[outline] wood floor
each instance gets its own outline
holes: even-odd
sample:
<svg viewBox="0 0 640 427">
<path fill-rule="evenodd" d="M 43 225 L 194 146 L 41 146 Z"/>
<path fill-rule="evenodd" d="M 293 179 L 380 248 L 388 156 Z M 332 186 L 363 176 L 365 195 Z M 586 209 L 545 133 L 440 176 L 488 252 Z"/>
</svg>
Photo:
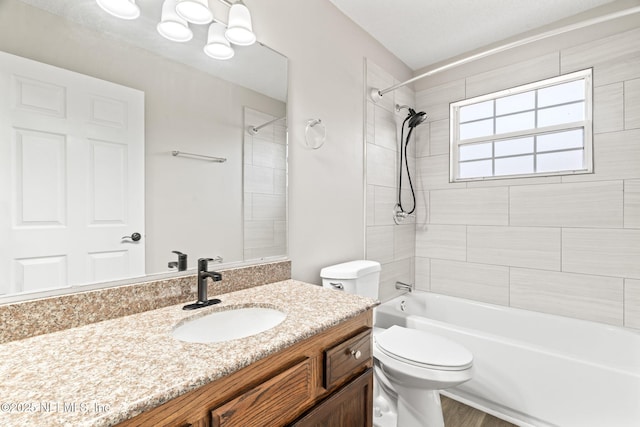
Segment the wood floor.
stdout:
<svg viewBox="0 0 640 427">
<path fill-rule="evenodd" d="M 441 395 L 441 400 L 443 411 L 445 427 L 516 427 L 515 425 L 458 402 Z"/>
</svg>

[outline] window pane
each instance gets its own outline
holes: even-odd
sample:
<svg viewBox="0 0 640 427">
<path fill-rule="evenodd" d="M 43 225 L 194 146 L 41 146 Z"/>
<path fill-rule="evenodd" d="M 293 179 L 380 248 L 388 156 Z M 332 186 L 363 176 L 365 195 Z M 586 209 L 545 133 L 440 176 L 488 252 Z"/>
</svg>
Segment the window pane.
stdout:
<svg viewBox="0 0 640 427">
<path fill-rule="evenodd" d="M 498 134 L 510 132 L 535 128 L 535 114 L 532 110 L 531 112 L 522 113 L 496 118 L 496 134 Z"/>
<path fill-rule="evenodd" d="M 531 91 L 499 99 L 496 100 L 496 114 L 500 115 L 512 113 L 527 110 L 535 109 L 535 91 Z"/>
<path fill-rule="evenodd" d="M 537 137 L 537 151 L 539 152 L 568 149 L 573 148 L 583 148 L 583 129 L 574 129 L 576 130 L 541 135 Z"/>
<path fill-rule="evenodd" d="M 464 122 L 486 118 L 493 116 L 493 100 L 484 102 L 470 105 L 466 106 L 460 108 L 459 113 L 459 121 Z"/>
<path fill-rule="evenodd" d="M 533 155 L 526 156 L 512 157 L 495 160 L 495 175 L 498 176 L 506 175 L 529 174 L 534 172 L 533 159 Z"/>
<path fill-rule="evenodd" d="M 585 169 L 583 163 L 583 150 L 574 150 L 576 151 L 557 152 L 555 153 L 541 154 L 537 156 L 537 173 L 546 172 L 551 172 L 571 170 L 580 170 Z"/>
<path fill-rule="evenodd" d="M 479 177 L 492 176 L 492 160 L 483 160 L 482 161 L 464 162 L 459 164 L 460 168 L 459 172 L 460 178 L 470 178 Z"/>
<path fill-rule="evenodd" d="M 459 160 L 461 161 L 470 160 L 492 158 L 492 145 L 489 141 L 489 143 L 476 144 L 462 145 L 459 148 Z"/>
<path fill-rule="evenodd" d="M 495 157 L 523 154 L 533 153 L 533 137 L 528 137 L 524 138 L 513 139 L 507 140 L 495 141 Z"/>
<path fill-rule="evenodd" d="M 538 90 L 538 107 L 542 107 L 561 104 L 574 101 L 585 100 L 585 84 L 584 80 L 578 80 Z"/>
<path fill-rule="evenodd" d="M 465 124 L 460 125 L 460 140 L 462 140 L 479 137 L 491 135 L 493 134 L 493 119 L 484 120 Z"/>
<path fill-rule="evenodd" d="M 542 127 L 561 124 L 576 122 L 584 120 L 584 102 L 580 102 L 578 103 L 543 109 L 538 111 L 538 127 Z"/>
</svg>

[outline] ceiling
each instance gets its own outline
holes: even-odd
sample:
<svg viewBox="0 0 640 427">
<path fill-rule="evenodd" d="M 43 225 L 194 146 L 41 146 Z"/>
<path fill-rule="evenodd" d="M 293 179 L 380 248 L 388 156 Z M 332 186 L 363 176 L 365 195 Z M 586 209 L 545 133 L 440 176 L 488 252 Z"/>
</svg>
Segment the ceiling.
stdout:
<svg viewBox="0 0 640 427">
<path fill-rule="evenodd" d="M 543 26 L 613 1 L 614 0 L 392 0 L 329 0 L 347 16 L 376 39 L 414 71 L 439 62 Z"/>
<path fill-rule="evenodd" d="M 187 43 L 177 43 L 166 40 L 156 32 L 156 25 L 160 20 L 162 0 L 148 0 L 136 2 L 141 10 L 141 17 L 132 21 L 115 18 L 100 9 L 95 0 L 19 0 L 30 5 L 64 17 L 69 20 L 95 30 L 108 37 L 139 47 L 157 54 L 188 65 L 226 80 L 259 92 L 276 99 L 286 102 L 287 96 L 287 62 L 286 58 L 269 48 L 259 43 L 248 46 L 234 46 L 236 53 L 232 59 L 223 61 L 211 59 L 203 53 L 202 49 L 207 39 L 207 25 L 190 25 L 195 37 Z M 229 7 L 210 0 L 210 6 L 216 15 L 225 18 Z"/>
</svg>

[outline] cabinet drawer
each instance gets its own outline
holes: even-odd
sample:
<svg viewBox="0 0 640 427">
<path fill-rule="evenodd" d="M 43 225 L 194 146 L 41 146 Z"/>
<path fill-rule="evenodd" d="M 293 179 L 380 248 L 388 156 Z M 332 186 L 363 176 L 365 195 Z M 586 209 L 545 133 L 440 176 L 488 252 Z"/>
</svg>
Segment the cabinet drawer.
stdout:
<svg viewBox="0 0 640 427">
<path fill-rule="evenodd" d="M 344 380 L 349 378 L 362 371 L 368 367 L 372 356 L 372 351 L 371 330 L 368 329 L 325 351 L 324 358 L 325 367 L 324 386 L 326 389 L 330 389 Z"/>
<path fill-rule="evenodd" d="M 213 427 L 229 427 L 233 426 L 246 427 L 280 426 L 292 421 L 300 412 L 301 408 L 310 403 L 313 395 L 312 384 L 313 367 L 311 358 L 301 362 L 221 406 L 211 411 Z"/>
</svg>

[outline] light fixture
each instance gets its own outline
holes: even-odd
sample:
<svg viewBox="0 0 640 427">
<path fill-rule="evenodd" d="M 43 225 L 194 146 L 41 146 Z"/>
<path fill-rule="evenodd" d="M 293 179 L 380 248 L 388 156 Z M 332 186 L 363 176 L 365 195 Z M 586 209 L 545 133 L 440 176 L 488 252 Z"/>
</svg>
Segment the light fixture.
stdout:
<svg viewBox="0 0 640 427">
<path fill-rule="evenodd" d="M 239 0 L 231 5 L 229 13 L 228 26 L 224 36 L 231 42 L 238 45 L 245 46 L 251 45 L 257 40 L 252 28 L 251 16 L 248 8 Z"/>
<path fill-rule="evenodd" d="M 209 24 L 213 19 L 213 14 L 209 8 L 208 4 L 208 0 L 179 0 L 176 5 L 176 11 L 180 17 L 194 24 Z"/>
<path fill-rule="evenodd" d="M 172 41 L 179 42 L 187 42 L 193 38 L 193 31 L 188 27 L 188 22 L 177 14 L 176 9 L 177 0 L 165 0 L 162 7 L 161 22 L 157 24 L 157 31 L 164 37 Z"/>
<path fill-rule="evenodd" d="M 105 11 L 110 14 L 116 17 L 123 19 L 132 20 L 138 18 L 140 15 L 140 8 L 136 5 L 135 0 L 96 0 L 97 4 Z"/>
<path fill-rule="evenodd" d="M 224 60 L 232 58 L 234 55 L 234 51 L 229 42 L 225 37 L 225 27 L 223 23 L 215 22 L 209 26 L 207 43 L 204 48 L 204 52 L 209 56 L 215 59 Z"/>
</svg>

